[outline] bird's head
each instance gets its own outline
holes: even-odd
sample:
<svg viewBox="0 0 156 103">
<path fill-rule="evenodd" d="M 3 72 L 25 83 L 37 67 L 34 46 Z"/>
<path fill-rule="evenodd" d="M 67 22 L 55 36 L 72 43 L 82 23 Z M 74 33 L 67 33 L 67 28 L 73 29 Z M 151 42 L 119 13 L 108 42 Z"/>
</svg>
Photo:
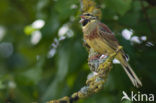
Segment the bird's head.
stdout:
<svg viewBox="0 0 156 103">
<path fill-rule="evenodd" d="M 85 26 L 91 22 L 95 21 L 97 18 L 91 14 L 89 13 L 84 13 L 79 17 L 81 17 L 80 24 L 81 22 L 82 26 Z"/>
</svg>

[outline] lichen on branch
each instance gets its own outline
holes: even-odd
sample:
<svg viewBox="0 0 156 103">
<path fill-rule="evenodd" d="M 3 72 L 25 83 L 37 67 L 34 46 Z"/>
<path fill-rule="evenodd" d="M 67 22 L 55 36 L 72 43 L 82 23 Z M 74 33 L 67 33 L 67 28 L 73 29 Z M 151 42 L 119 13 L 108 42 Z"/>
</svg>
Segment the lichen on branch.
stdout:
<svg viewBox="0 0 156 103">
<path fill-rule="evenodd" d="M 90 69 L 92 73 L 88 75 L 88 77 L 86 81 L 86 86 L 82 87 L 79 91 L 74 93 L 70 96 L 66 96 L 60 99 L 56 100 L 52 100 L 47 103 L 73 103 L 73 102 L 83 98 L 89 97 L 91 95 L 96 93 L 100 90 L 101 90 L 105 82 L 110 71 L 112 67 L 112 61 L 115 57 L 117 54 L 122 48 L 120 45 L 117 50 L 112 54 L 108 56 L 104 56 L 99 54 L 92 49 L 93 48 L 87 48 L 89 49 L 88 64 Z M 82 0 L 80 1 L 81 5 L 81 9 L 82 13 L 86 12 L 88 13 L 92 13 L 93 15 L 98 17 L 101 18 L 101 10 L 96 7 L 96 3 L 94 1 L 88 0 Z"/>
<path fill-rule="evenodd" d="M 98 56 L 100 57 L 98 58 L 89 60 L 91 59 L 89 58 L 88 63 L 90 68 L 92 72 L 97 72 L 92 74 L 91 75 L 87 80 L 86 82 L 86 86 L 82 87 L 78 92 L 73 93 L 70 97 L 66 96 L 60 99 L 56 100 L 49 101 L 48 103 L 73 103 L 73 102 L 83 98 L 85 98 L 93 94 L 99 92 L 97 91 L 101 90 L 104 84 L 111 69 L 112 65 L 112 61 L 115 57 L 117 55 L 118 51 L 120 51 L 122 47 L 120 45 L 118 49 L 118 50 L 109 56 L 105 57 Z M 89 53 L 89 57 L 94 57 L 98 55 L 97 54 L 93 49 L 90 49 Z"/>
<path fill-rule="evenodd" d="M 85 12 L 90 13 L 92 14 L 100 19 L 101 19 L 102 14 L 100 9 L 96 6 L 96 3 L 92 0 L 80 0 L 81 12 L 83 13 L 87 13 Z"/>
</svg>

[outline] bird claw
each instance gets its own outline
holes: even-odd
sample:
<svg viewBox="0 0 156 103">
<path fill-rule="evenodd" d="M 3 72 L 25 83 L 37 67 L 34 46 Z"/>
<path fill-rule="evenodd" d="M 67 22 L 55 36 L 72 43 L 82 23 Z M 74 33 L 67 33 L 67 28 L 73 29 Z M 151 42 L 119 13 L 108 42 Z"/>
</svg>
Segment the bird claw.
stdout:
<svg viewBox="0 0 156 103">
<path fill-rule="evenodd" d="M 91 61 L 91 60 L 95 60 L 99 59 L 101 55 L 99 54 L 92 56 L 88 59 Z"/>
</svg>

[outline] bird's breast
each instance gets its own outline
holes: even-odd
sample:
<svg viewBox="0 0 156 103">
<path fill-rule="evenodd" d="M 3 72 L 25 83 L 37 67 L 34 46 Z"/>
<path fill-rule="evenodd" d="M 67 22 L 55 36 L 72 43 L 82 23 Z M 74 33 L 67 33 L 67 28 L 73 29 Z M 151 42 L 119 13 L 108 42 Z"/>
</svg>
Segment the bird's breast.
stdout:
<svg viewBox="0 0 156 103">
<path fill-rule="evenodd" d="M 106 54 L 108 52 L 107 49 L 107 45 L 105 45 L 101 40 L 100 42 L 99 38 L 95 38 L 93 39 L 86 39 L 87 44 L 97 52 L 102 54 Z"/>
<path fill-rule="evenodd" d="M 108 54 L 113 53 L 113 50 L 106 44 L 104 40 L 100 40 L 102 39 L 99 37 L 94 37 L 90 38 L 86 37 L 84 38 L 87 44 L 97 52 L 101 54 Z"/>
</svg>

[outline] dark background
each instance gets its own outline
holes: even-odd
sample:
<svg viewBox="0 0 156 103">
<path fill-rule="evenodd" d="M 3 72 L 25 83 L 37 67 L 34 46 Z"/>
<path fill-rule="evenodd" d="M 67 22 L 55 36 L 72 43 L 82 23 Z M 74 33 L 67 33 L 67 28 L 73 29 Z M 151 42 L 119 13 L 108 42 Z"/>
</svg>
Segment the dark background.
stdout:
<svg viewBox="0 0 156 103">
<path fill-rule="evenodd" d="M 87 62 L 87 51 L 83 45 L 81 25 L 79 24 L 80 16 L 80 4 L 79 0 L 0 0 L 0 103 L 27 103 L 38 102 L 43 103 L 48 100 L 60 98 L 64 96 L 69 96 L 84 86 L 87 76 L 90 72 Z M 134 87 L 120 65 L 115 63 L 112 70 L 109 75 L 106 83 L 104 86 L 103 90 L 98 93 L 93 95 L 87 99 L 81 100 L 77 103 L 121 103 L 122 91 L 124 91 L 130 96 L 131 91 L 144 93 L 148 94 L 152 93 L 156 93 L 156 16 L 156 4 L 154 0 L 102 0 L 97 0 L 96 3 L 101 8 L 103 16 L 102 17 L 102 21 L 109 26 L 116 36 L 130 58 L 129 62 L 143 83 L 143 87 L 138 89 Z M 123 34 L 133 34 L 131 38 L 125 39 Z"/>
</svg>

